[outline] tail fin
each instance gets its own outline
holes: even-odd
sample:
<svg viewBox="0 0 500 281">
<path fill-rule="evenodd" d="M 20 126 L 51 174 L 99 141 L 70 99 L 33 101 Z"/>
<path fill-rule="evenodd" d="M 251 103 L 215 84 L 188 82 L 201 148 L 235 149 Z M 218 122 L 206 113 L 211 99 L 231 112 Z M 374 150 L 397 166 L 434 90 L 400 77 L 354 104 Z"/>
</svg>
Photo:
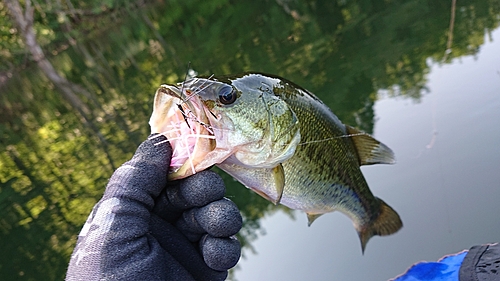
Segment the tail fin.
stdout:
<svg viewBox="0 0 500 281">
<path fill-rule="evenodd" d="M 380 208 L 378 217 L 373 221 L 369 224 L 362 227 L 358 232 L 360 240 L 363 253 L 370 238 L 375 235 L 384 236 L 392 234 L 396 232 L 401 229 L 403 225 L 401 220 L 398 214 L 388 205 L 383 201 L 381 199 L 377 198 L 380 202 Z"/>
</svg>

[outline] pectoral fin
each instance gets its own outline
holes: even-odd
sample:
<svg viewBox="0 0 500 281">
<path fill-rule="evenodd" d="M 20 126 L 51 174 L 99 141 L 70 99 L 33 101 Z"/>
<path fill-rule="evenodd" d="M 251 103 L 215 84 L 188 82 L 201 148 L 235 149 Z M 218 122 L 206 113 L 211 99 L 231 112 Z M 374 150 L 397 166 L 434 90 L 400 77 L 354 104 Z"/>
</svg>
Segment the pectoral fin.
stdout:
<svg viewBox="0 0 500 281">
<path fill-rule="evenodd" d="M 285 177 L 282 165 L 280 164 L 273 168 L 253 168 L 244 167 L 234 164 L 221 163 L 216 165 L 243 184 L 257 193 L 269 201 L 277 205 L 280 201 L 283 193 L 285 182 Z"/>
<path fill-rule="evenodd" d="M 278 164 L 275 168 L 272 169 L 272 173 L 275 185 L 275 188 L 277 193 L 277 197 L 274 203 L 277 206 L 280 202 L 283 194 L 285 182 L 285 178 L 284 171 L 282 164 Z"/>
<path fill-rule="evenodd" d="M 347 125 L 346 126 L 347 132 L 352 140 L 356 148 L 359 160 L 360 165 L 383 164 L 395 164 L 395 157 L 393 152 L 391 149 L 368 134 Z"/>
</svg>

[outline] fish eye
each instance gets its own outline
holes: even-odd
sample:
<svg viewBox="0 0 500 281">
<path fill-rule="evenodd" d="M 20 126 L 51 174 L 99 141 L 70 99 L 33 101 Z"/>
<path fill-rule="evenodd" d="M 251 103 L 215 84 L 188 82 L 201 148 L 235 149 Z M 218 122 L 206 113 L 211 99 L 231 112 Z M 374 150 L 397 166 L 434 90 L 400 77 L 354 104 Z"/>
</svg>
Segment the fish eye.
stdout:
<svg viewBox="0 0 500 281">
<path fill-rule="evenodd" d="M 236 92 L 231 86 L 225 85 L 219 90 L 218 97 L 219 95 L 219 100 L 221 103 L 226 105 L 231 104 L 236 100 L 237 96 Z"/>
</svg>

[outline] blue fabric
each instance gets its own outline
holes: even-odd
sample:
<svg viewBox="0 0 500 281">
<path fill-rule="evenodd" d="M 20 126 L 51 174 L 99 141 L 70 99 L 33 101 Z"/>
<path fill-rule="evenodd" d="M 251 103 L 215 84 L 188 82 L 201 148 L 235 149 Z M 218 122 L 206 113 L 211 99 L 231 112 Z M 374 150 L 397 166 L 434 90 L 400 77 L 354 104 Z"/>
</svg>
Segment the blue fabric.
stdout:
<svg viewBox="0 0 500 281">
<path fill-rule="evenodd" d="M 468 251 L 463 251 L 456 254 L 446 256 L 436 262 L 420 262 L 415 264 L 411 267 L 403 274 L 392 280 L 395 281 L 459 281 L 459 273 L 460 267 Z"/>
</svg>

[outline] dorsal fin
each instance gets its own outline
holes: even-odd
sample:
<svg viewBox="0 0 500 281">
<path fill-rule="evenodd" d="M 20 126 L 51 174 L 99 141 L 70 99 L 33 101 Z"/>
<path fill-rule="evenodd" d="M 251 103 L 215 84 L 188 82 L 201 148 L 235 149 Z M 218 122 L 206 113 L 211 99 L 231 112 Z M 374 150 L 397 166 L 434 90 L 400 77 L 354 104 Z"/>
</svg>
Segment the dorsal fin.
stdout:
<svg viewBox="0 0 500 281">
<path fill-rule="evenodd" d="M 395 157 L 393 151 L 388 147 L 384 144 L 378 141 L 372 137 L 370 135 L 350 126 L 346 125 L 346 129 L 356 148 L 359 160 L 360 165 L 383 164 L 395 164 Z"/>
</svg>

